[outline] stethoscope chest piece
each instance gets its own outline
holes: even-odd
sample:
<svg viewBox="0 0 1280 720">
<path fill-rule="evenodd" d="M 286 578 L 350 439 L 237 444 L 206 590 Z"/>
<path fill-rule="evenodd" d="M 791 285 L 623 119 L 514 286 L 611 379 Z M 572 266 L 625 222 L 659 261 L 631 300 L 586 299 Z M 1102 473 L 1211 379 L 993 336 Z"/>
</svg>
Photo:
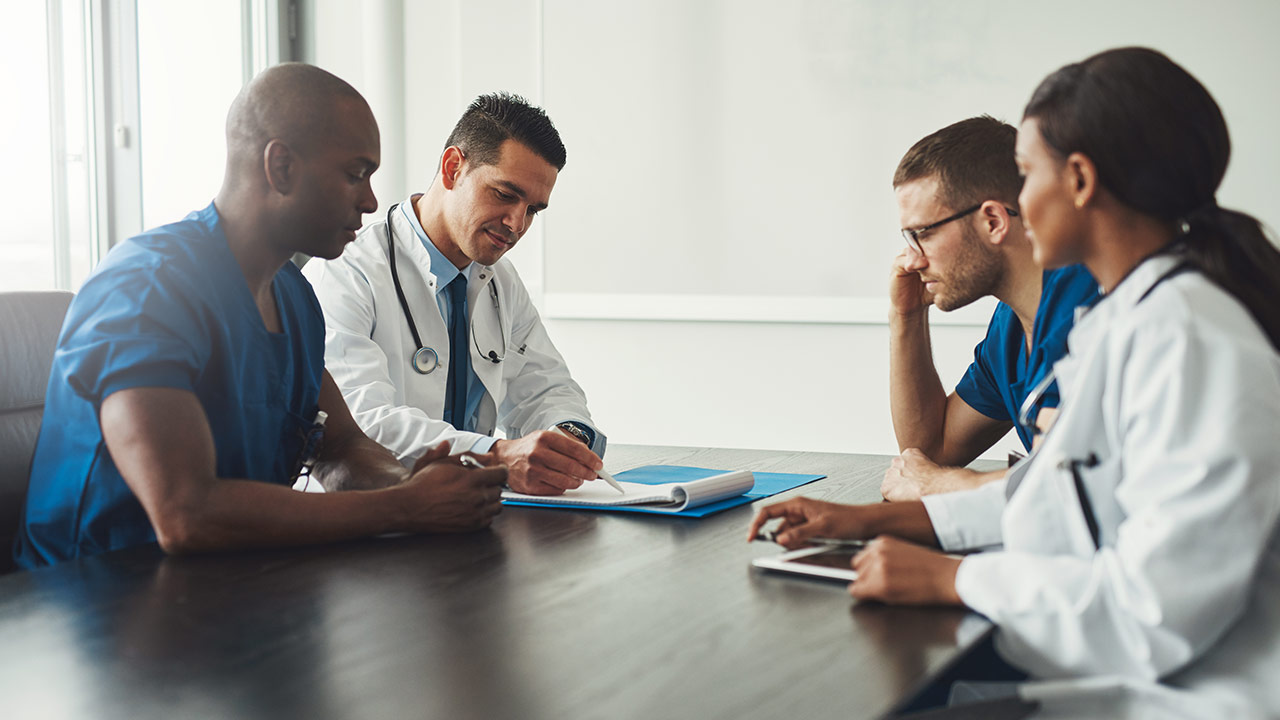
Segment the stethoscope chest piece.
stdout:
<svg viewBox="0 0 1280 720">
<path fill-rule="evenodd" d="M 412 366 L 417 373 L 424 375 L 431 374 L 438 366 L 439 362 L 437 353 L 431 347 L 421 347 L 413 354 L 412 361 Z"/>
</svg>

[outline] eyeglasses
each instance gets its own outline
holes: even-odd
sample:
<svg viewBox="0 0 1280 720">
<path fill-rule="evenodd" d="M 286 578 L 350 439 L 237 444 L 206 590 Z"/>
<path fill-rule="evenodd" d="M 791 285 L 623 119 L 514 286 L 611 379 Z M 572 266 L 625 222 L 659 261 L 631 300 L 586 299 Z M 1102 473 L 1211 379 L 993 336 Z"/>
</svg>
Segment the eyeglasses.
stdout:
<svg viewBox="0 0 1280 720">
<path fill-rule="evenodd" d="M 978 204 L 935 222 L 918 228 L 901 228 L 902 235 L 908 246 L 919 254 L 924 255 L 923 249 L 920 244 L 920 237 L 929 231 L 973 213 L 980 209 L 986 202 Z M 1005 206 L 1006 212 L 1013 217 L 1019 216 L 1018 211 Z"/>
</svg>

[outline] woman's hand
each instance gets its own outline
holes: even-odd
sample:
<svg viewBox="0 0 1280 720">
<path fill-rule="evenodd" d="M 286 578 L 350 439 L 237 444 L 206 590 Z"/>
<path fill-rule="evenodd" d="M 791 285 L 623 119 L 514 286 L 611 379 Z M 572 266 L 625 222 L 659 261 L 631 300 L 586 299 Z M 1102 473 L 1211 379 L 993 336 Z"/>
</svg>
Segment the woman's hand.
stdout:
<svg viewBox="0 0 1280 720">
<path fill-rule="evenodd" d="M 801 497 L 764 507 L 759 511 L 749 530 L 749 540 L 755 539 L 762 525 L 773 518 L 782 518 L 782 522 L 775 528 L 772 540 L 789 549 L 805 546 L 807 539 L 815 537 L 857 539 L 869 536 L 864 527 L 863 516 L 866 511 L 865 506 L 853 506 L 827 502 Z"/>
<path fill-rule="evenodd" d="M 881 536 L 870 542 L 851 562 L 859 577 L 848 586 L 849 594 L 861 600 L 876 600 L 891 604 L 912 605 L 963 605 L 955 589 L 955 578 L 962 559 L 940 553 L 894 537 Z"/>
</svg>

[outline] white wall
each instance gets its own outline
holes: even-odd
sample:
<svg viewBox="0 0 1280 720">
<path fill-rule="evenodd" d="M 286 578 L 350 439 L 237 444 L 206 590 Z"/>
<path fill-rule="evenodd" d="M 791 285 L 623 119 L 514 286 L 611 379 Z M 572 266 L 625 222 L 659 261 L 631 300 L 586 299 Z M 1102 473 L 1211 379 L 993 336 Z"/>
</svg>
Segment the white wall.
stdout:
<svg viewBox="0 0 1280 720">
<path fill-rule="evenodd" d="M 1271 196 L 1280 138 L 1273 130 L 1280 52 L 1269 37 L 1280 24 L 1280 2 L 1234 0 L 1207 5 L 1189 0 L 1076 0 L 1067 12 L 1060 2 L 989 0 L 985 2 L 844 0 L 655 0 L 643 3 L 596 0 L 317 0 L 302 7 L 305 58 L 333 70 L 366 93 L 382 126 L 384 167 L 374 182 L 384 207 L 429 183 L 446 134 L 467 103 L 478 93 L 508 89 L 544 105 L 564 136 L 570 156 L 548 210 L 511 256 L 544 312 L 549 329 L 589 397 L 600 425 L 618 442 L 893 453 L 887 405 L 885 269 L 900 243 L 889 180 L 899 157 L 919 137 L 957 119 L 984 112 L 1015 122 L 1034 85 L 1053 69 L 1107 47 L 1142 43 L 1163 50 L 1198 76 L 1221 103 L 1232 131 L 1236 153 L 1218 199 L 1276 225 L 1280 215 Z M 989 303 L 935 319 L 935 358 L 948 388 L 961 376 L 992 307 Z M 988 457 L 1001 457 L 1008 440 Z"/>
</svg>

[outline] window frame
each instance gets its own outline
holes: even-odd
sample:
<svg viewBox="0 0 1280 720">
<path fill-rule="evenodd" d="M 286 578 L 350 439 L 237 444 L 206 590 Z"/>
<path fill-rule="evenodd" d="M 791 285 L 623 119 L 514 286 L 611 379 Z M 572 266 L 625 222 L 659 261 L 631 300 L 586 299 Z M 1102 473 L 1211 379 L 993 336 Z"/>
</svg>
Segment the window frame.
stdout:
<svg viewBox="0 0 1280 720">
<path fill-rule="evenodd" d="M 138 57 L 138 0 L 81 0 L 86 87 L 87 133 L 84 158 L 88 176 L 90 244 L 90 268 L 95 266 L 111 247 L 143 231 L 140 80 Z M 71 276 L 72 239 L 70 229 L 67 140 L 65 130 L 67 118 L 63 0 L 45 0 L 50 92 L 50 161 L 53 216 L 50 223 L 55 287 L 73 291 Z M 241 17 L 241 53 L 244 83 L 266 67 L 295 58 L 297 46 L 297 0 L 239 0 Z"/>
</svg>

